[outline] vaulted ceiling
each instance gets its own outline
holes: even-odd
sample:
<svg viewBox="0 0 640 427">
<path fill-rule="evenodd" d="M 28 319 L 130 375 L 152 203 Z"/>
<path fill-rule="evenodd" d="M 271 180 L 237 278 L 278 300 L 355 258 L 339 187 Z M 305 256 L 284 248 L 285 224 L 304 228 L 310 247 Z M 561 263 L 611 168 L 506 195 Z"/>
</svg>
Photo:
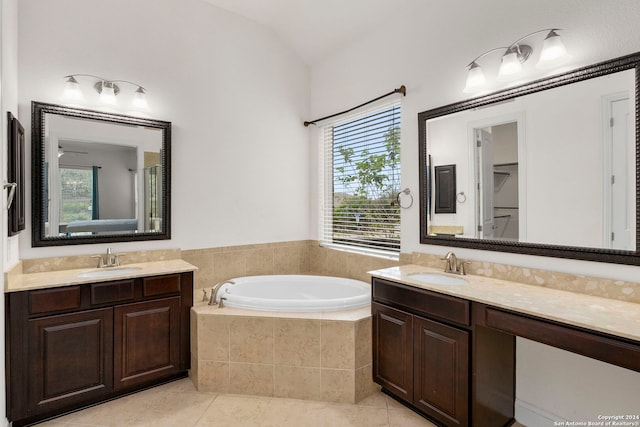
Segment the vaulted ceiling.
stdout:
<svg viewBox="0 0 640 427">
<path fill-rule="evenodd" d="M 253 20 L 270 28 L 309 65 L 316 63 L 337 50 L 344 44 L 350 43 L 381 26 L 388 20 L 398 16 L 400 11 L 415 4 L 423 3 L 427 0 L 254 0 L 203 0 L 209 3 Z"/>
</svg>

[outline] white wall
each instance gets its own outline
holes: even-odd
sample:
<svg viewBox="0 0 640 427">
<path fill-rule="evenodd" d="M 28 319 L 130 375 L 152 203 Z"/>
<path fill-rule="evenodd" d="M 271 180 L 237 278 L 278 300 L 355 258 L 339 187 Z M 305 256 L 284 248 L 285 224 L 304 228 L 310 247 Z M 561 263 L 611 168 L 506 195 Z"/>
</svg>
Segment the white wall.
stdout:
<svg viewBox="0 0 640 427">
<path fill-rule="evenodd" d="M 147 88 L 151 118 L 172 121 L 172 239 L 168 241 L 111 244 L 117 251 L 177 247 L 184 249 L 305 239 L 309 238 L 308 167 L 309 149 L 307 133 L 301 123 L 308 118 L 309 89 L 309 70 L 274 34 L 257 24 L 198 0 L 111 0 L 108 5 L 98 1 L 68 0 L 63 2 L 43 0 L 20 0 L 19 31 L 20 112 L 23 123 L 29 123 L 30 101 L 62 103 L 63 76 L 74 73 L 85 73 L 136 82 Z M 29 222 L 20 239 L 20 257 L 27 258 L 102 252 L 107 245 L 90 245 L 50 248 L 31 248 Z M 93 80 L 79 78 L 87 106 L 94 107 L 98 95 L 90 92 Z M 123 85 L 120 89 L 134 91 L 135 87 Z"/>
<path fill-rule="evenodd" d="M 6 154 L 7 150 L 7 111 L 11 111 L 15 116 L 17 112 L 17 0 L 1 0 L 0 5 L 0 123 L 0 176 L 4 182 L 7 176 Z M 6 233 L 7 227 L 6 191 L 2 190 L 0 200 L 0 230 L 2 230 L 0 241 L 0 288 L 4 289 L 4 270 L 10 268 L 18 261 L 18 237 L 8 238 Z M 7 426 L 9 422 L 6 418 L 5 367 L 4 357 L 5 351 L 4 333 L 0 343 L 0 425 Z M 5 326 L 5 311 L 4 292 L 0 298 L 0 331 L 4 332 Z"/>
<path fill-rule="evenodd" d="M 511 43 L 527 33 L 543 28 L 556 27 L 565 29 L 561 34 L 572 55 L 572 68 L 640 51 L 640 3 L 634 0 L 607 2 L 599 0 L 535 0 L 488 0 L 478 1 L 452 0 L 445 2 L 425 2 L 389 19 L 385 25 L 358 42 L 346 46 L 330 58 L 314 66 L 311 71 L 311 116 L 318 117 L 340 111 L 387 92 L 402 84 L 407 86 L 407 95 L 402 101 L 403 112 L 402 129 L 402 188 L 408 187 L 418 195 L 418 134 L 417 113 L 466 98 L 462 91 L 466 76 L 466 64 L 486 50 Z M 617 368 L 604 364 L 583 366 L 578 356 L 550 349 L 561 370 L 569 373 L 560 385 L 554 377 L 553 361 L 538 357 L 544 349 L 537 343 L 523 348 L 519 339 L 518 366 L 518 396 L 534 407 L 566 417 L 623 407 L 630 413 L 637 413 L 639 373 L 631 372 L 619 378 L 619 382 L 605 394 L 583 387 L 582 378 L 587 377 L 595 381 L 615 375 Z M 580 274 L 636 281 L 640 274 L 639 267 L 525 256 L 515 254 L 459 249 L 455 252 L 461 257 Z M 417 202 L 411 209 L 402 212 L 402 252 L 418 251 L 443 255 L 449 248 L 419 244 L 419 210 Z M 546 389 L 546 397 L 527 391 Z M 314 192 L 319 185 L 314 174 L 311 187 Z M 485 59 L 499 62 L 499 55 Z M 317 169 L 317 162 L 312 160 L 310 164 Z M 549 408 L 549 399 L 557 403 Z M 312 138 L 315 150 L 318 143 Z"/>
</svg>

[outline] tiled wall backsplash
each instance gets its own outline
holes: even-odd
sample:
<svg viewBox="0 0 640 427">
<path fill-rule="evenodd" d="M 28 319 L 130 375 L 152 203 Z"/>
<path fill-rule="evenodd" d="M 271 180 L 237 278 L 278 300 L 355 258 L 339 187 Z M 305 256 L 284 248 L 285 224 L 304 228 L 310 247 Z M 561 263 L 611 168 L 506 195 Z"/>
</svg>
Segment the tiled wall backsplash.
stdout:
<svg viewBox="0 0 640 427">
<path fill-rule="evenodd" d="M 369 281 L 368 271 L 406 264 L 416 264 L 440 269 L 445 266 L 439 256 L 415 252 L 411 254 L 401 254 L 399 261 L 360 254 L 356 254 L 320 246 L 317 241 L 305 240 L 297 241 L 189 250 L 174 249 L 151 251 L 128 252 L 121 262 L 125 264 L 181 258 L 198 267 L 195 276 L 195 288 L 207 288 L 224 279 L 252 275 L 279 274 L 313 274 L 337 276 Z M 467 273 L 511 281 L 631 302 L 640 303 L 640 283 L 581 276 L 564 273 L 472 260 L 467 267 Z M 86 254 L 81 256 L 59 257 L 23 260 L 6 274 L 22 274 L 70 269 L 95 267 L 96 261 Z"/>
<path fill-rule="evenodd" d="M 477 275 L 538 286 L 625 301 L 640 303 L 640 283 L 629 282 L 617 280 L 589 277 L 538 269 L 527 268 L 516 266 L 478 261 L 471 261 L 467 266 L 467 273 Z M 438 256 L 421 253 L 413 253 L 409 263 L 438 268 L 443 268 L 443 262 Z"/>
<path fill-rule="evenodd" d="M 398 261 L 322 247 L 315 241 L 296 241 L 290 242 L 183 251 L 183 259 L 197 266 L 195 286 L 199 288 L 209 287 L 221 280 L 248 275 L 275 274 L 313 274 L 337 276 L 369 281 L 368 271 L 406 264 L 416 264 L 436 268 L 444 268 L 444 263 L 439 256 L 415 252 L 411 254 L 402 254 Z M 632 302 L 640 303 L 640 284 L 615 280 L 589 277 L 536 269 L 478 261 L 471 261 L 467 268 L 467 273 L 505 280 Z"/>
<path fill-rule="evenodd" d="M 92 268 L 97 267 L 97 260 L 88 255 L 82 255 L 78 256 L 54 257 L 34 259 L 26 259 L 21 261 L 21 273 L 25 274 L 52 271 L 56 271 L 85 268 Z M 182 252 L 178 249 L 170 249 L 166 250 L 140 251 L 133 252 L 129 252 L 121 254 L 121 260 L 122 264 L 128 264 L 176 259 L 180 259 Z"/>
</svg>

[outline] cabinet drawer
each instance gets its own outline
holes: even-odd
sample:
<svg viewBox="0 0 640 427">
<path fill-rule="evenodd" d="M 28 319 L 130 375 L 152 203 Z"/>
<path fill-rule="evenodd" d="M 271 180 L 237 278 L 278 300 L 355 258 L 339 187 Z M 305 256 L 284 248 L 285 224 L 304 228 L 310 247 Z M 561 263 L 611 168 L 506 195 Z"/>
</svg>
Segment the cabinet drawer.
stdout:
<svg viewBox="0 0 640 427">
<path fill-rule="evenodd" d="M 90 285 L 91 305 L 97 305 L 134 300 L 134 280 L 124 280 L 122 281 L 118 281 L 93 284 Z"/>
<path fill-rule="evenodd" d="M 76 309 L 80 308 L 81 304 L 81 291 L 79 286 L 73 286 L 71 287 L 57 288 L 34 291 L 29 292 L 29 313 L 31 315 L 44 313 Z"/>
<path fill-rule="evenodd" d="M 143 278 L 143 297 L 149 297 L 158 296 L 162 295 L 179 294 L 181 289 L 180 282 L 180 275 L 171 275 Z"/>
<path fill-rule="evenodd" d="M 413 312 L 467 326 L 470 325 L 470 306 L 469 301 L 410 286 L 375 278 L 373 280 L 373 299 L 388 304 L 408 309 Z"/>
</svg>

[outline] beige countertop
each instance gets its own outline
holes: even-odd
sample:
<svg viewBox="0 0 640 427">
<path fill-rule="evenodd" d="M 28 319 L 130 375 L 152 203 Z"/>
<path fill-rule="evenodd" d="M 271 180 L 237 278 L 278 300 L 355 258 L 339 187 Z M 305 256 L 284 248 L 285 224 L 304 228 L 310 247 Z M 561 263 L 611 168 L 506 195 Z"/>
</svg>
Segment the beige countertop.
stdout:
<svg viewBox="0 0 640 427">
<path fill-rule="evenodd" d="M 570 292 L 473 275 L 462 276 L 445 274 L 441 270 L 415 265 L 403 265 L 369 272 L 372 276 L 406 284 L 414 287 L 433 291 L 517 312 L 634 340 L 640 341 L 640 304 Z M 465 279 L 468 283 L 453 285 L 444 285 L 428 284 L 411 277 L 414 273 L 436 273 Z"/>
<path fill-rule="evenodd" d="M 172 259 L 170 260 L 127 264 L 117 267 L 99 268 L 85 268 L 22 274 L 18 274 L 11 276 L 10 280 L 5 281 L 5 292 L 12 292 L 81 284 L 159 275 L 192 271 L 198 268 L 180 259 Z M 106 272 L 110 270 L 118 271 L 118 269 L 122 270 L 124 274 L 116 274 L 105 276 L 83 277 L 83 274 L 94 272 Z M 136 271 L 131 271 L 131 269 L 136 269 Z"/>
</svg>

